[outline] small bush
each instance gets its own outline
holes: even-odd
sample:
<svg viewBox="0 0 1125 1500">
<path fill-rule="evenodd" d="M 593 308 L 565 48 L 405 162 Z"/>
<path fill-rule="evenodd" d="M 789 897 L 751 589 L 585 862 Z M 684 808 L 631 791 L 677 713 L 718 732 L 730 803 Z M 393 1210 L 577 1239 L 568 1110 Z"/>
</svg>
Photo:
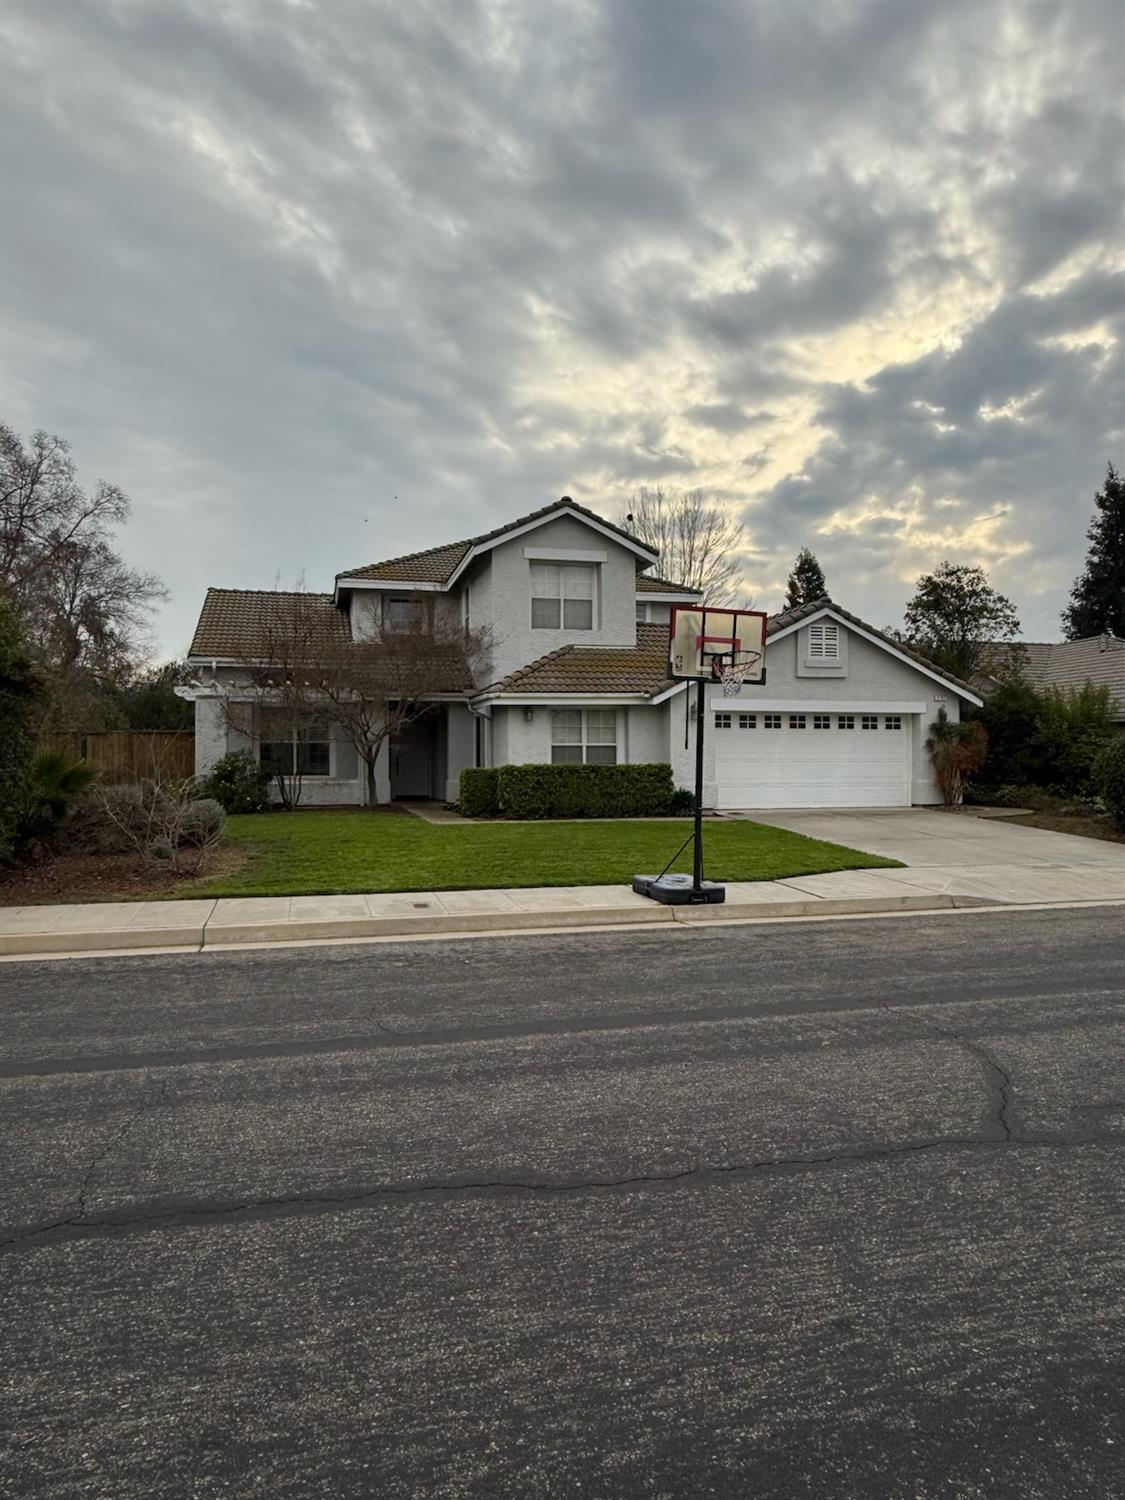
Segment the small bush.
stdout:
<svg viewBox="0 0 1125 1500">
<path fill-rule="evenodd" d="M 671 767 L 666 763 L 628 765 L 564 764 L 503 765 L 498 772 L 498 801 L 503 816 L 514 819 L 587 818 L 621 818 L 666 815 L 674 794 Z"/>
<path fill-rule="evenodd" d="M 1125 827 L 1125 733 L 1118 732 L 1112 740 L 1103 747 L 1095 763 L 1094 776 L 1099 796 L 1107 811 L 1119 826 Z"/>
<path fill-rule="evenodd" d="M 498 769 L 470 767 L 462 771 L 459 784 L 459 809 L 465 817 L 497 817 L 500 811 L 498 792 Z"/>
<path fill-rule="evenodd" d="M 30 765 L 26 781 L 25 798 L 17 824 L 15 842 L 18 850 L 36 844 L 53 845 L 74 803 L 97 780 L 98 772 L 85 761 L 75 759 L 61 751 L 44 751 L 35 756 Z"/>
<path fill-rule="evenodd" d="M 667 810 L 670 815 L 679 816 L 687 816 L 694 815 L 696 801 L 694 792 L 688 788 L 678 787 L 673 792 Z"/>
<path fill-rule="evenodd" d="M 937 719 L 931 725 L 925 744 L 935 771 L 935 776 L 946 806 L 960 806 L 975 776 L 985 762 L 988 742 L 987 732 L 981 721 L 969 720 L 958 722 L 950 720 L 944 708 L 939 708 Z"/>
<path fill-rule="evenodd" d="M 261 767 L 256 759 L 246 751 L 235 751 L 224 755 L 198 783 L 198 791 L 202 797 L 215 800 L 226 814 L 252 813 L 264 810 L 268 805 L 270 773 Z"/>
<path fill-rule="evenodd" d="M 203 797 L 191 800 L 182 824 L 180 843 L 189 847 L 202 848 L 217 842 L 225 828 L 227 814 L 216 798 Z"/>
</svg>

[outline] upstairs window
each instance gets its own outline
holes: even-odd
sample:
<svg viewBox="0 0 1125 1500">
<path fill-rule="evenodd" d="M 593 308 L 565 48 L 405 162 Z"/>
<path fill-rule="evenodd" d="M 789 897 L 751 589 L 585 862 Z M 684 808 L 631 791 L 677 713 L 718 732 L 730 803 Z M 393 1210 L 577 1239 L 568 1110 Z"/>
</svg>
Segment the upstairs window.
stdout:
<svg viewBox="0 0 1125 1500">
<path fill-rule="evenodd" d="M 821 622 L 808 627 L 808 660 L 829 663 L 837 663 L 840 657 L 839 628 L 835 623 Z"/>
<path fill-rule="evenodd" d="M 421 600 L 402 598 L 392 598 L 387 600 L 385 617 L 386 629 L 389 633 L 419 633 L 424 627 L 424 609 Z"/>
<path fill-rule="evenodd" d="M 617 760 L 617 713 L 613 710 L 553 710 L 551 716 L 551 763 L 615 764 Z"/>
<path fill-rule="evenodd" d="M 531 583 L 532 591 L 531 620 L 532 628 L 576 630 L 589 630 L 593 629 L 594 568 L 584 565 L 532 563 L 531 568 Z"/>
</svg>

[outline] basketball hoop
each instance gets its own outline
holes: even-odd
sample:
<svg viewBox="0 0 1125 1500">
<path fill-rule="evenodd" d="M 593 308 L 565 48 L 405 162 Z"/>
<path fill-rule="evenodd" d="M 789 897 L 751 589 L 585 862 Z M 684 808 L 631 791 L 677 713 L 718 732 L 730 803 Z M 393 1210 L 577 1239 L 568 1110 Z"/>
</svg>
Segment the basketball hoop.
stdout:
<svg viewBox="0 0 1125 1500">
<path fill-rule="evenodd" d="M 746 682 L 756 670 L 761 659 L 761 653 L 754 651 L 735 651 L 730 654 L 729 658 L 715 658 L 713 666 L 714 675 L 718 678 L 724 698 L 737 697 Z"/>
</svg>

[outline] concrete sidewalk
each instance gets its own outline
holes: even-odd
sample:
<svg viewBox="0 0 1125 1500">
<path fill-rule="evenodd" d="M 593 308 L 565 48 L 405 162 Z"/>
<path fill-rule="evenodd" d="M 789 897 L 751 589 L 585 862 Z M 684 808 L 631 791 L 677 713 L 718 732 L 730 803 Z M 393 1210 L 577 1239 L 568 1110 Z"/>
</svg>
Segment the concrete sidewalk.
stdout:
<svg viewBox="0 0 1125 1500">
<path fill-rule="evenodd" d="M 166 948 L 211 949 L 242 945 L 519 931 L 679 922 L 738 921 L 904 911 L 931 911 L 994 905 L 1125 901 L 1125 877 L 1083 867 L 1046 870 L 1015 866 L 958 872 L 935 868 L 853 871 L 768 882 L 731 882 L 725 906 L 663 907 L 622 886 L 601 886 L 356 895 L 333 895 L 0 908 L 0 957 L 140 951 Z"/>
</svg>

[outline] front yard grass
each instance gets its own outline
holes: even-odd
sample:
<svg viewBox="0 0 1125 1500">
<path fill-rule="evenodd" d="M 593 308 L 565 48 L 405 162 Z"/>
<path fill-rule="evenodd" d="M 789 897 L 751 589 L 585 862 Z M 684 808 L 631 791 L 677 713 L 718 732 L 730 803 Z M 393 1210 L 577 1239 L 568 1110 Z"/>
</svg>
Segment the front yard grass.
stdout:
<svg viewBox="0 0 1125 1500">
<path fill-rule="evenodd" d="M 617 884 L 628 883 L 634 873 L 657 873 L 690 832 L 690 819 L 431 825 L 409 814 L 382 814 L 356 810 L 232 816 L 228 824 L 228 843 L 246 859 L 238 871 L 192 885 L 191 896 L 255 896 Z M 708 878 L 756 881 L 843 870 L 896 866 L 898 862 L 748 821 L 707 820 L 704 835 Z M 673 864 L 673 870 L 690 871 L 690 848 Z"/>
</svg>

